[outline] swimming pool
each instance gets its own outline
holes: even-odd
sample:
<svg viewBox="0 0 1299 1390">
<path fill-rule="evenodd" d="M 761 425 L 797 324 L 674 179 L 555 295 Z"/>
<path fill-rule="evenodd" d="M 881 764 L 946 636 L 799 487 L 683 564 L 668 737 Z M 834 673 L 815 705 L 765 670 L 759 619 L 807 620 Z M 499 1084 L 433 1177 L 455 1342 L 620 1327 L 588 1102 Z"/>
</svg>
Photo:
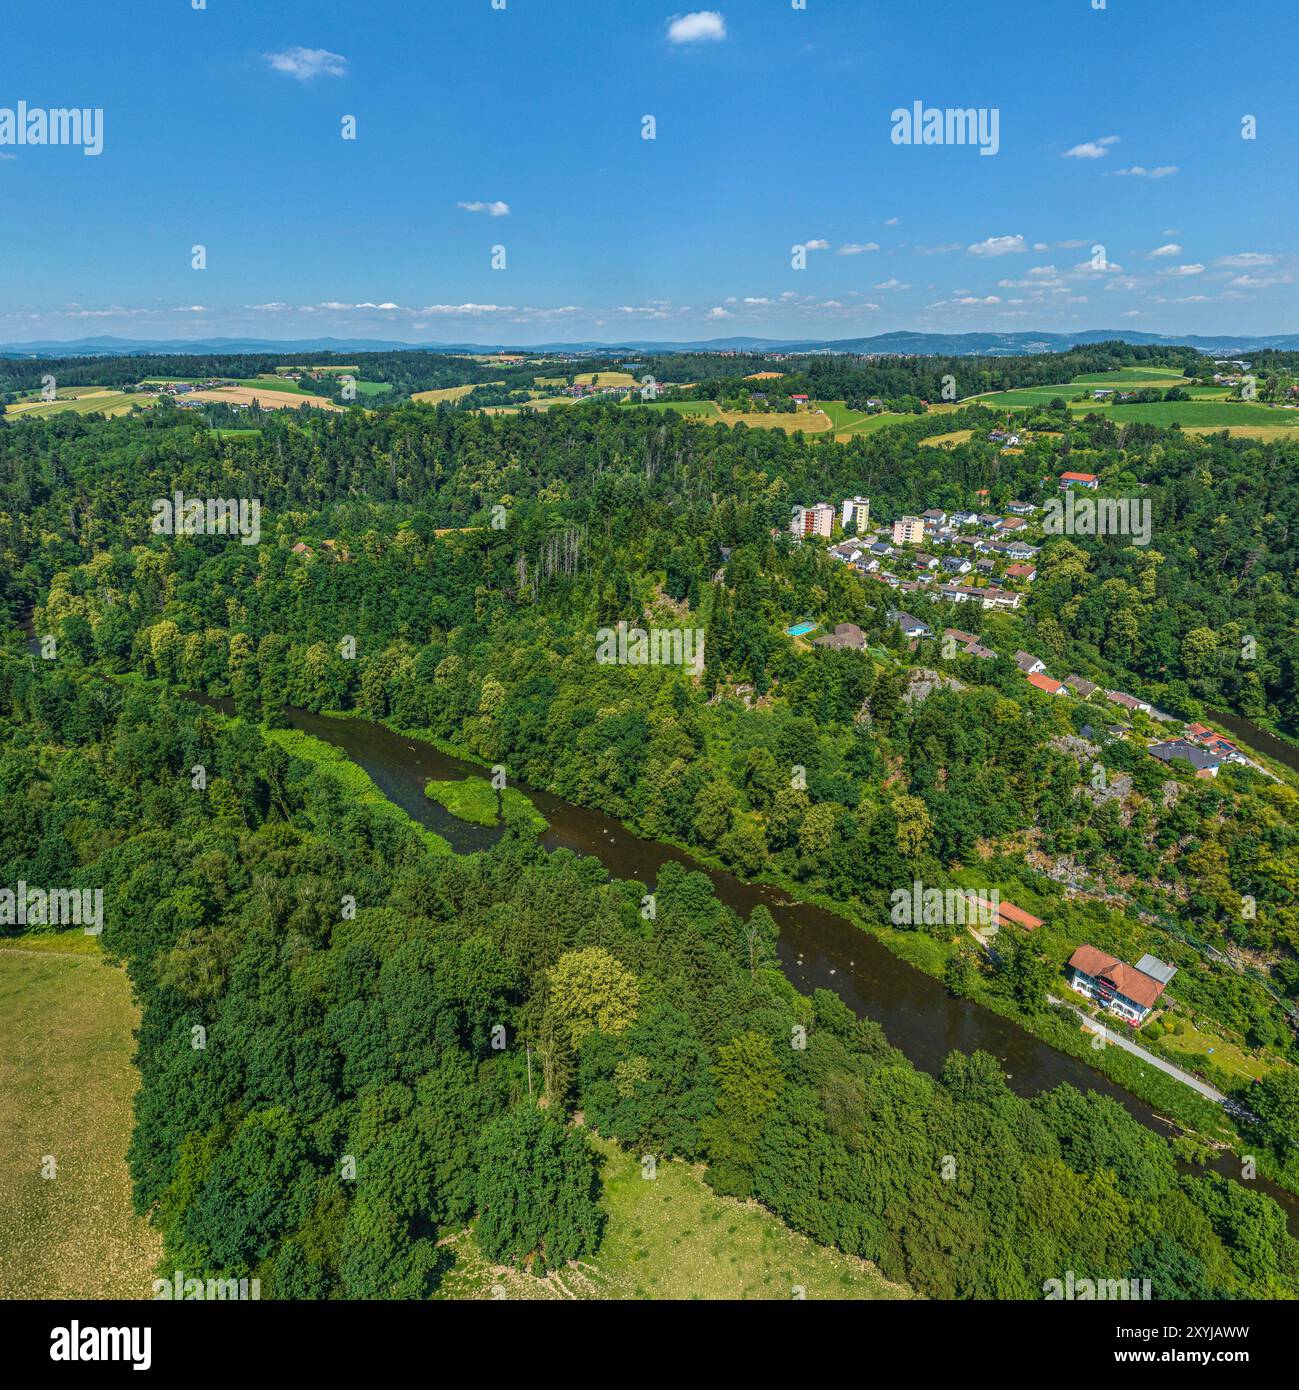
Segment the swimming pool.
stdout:
<svg viewBox="0 0 1299 1390">
<path fill-rule="evenodd" d="M 799 636 L 815 630 L 817 624 L 813 622 L 802 622 L 789 627 L 786 630 L 787 634 L 793 636 Z"/>
</svg>

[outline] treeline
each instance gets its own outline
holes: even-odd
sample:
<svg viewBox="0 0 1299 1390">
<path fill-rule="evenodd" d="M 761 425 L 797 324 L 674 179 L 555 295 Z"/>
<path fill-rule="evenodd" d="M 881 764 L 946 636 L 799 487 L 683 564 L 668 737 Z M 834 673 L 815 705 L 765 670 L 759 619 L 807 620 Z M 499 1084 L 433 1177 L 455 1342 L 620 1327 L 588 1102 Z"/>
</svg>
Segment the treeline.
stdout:
<svg viewBox="0 0 1299 1390">
<path fill-rule="evenodd" d="M 782 377 L 757 384 L 760 389 L 781 395 L 804 394 L 814 399 L 845 401 L 849 408 L 864 410 L 869 400 L 915 398 L 933 402 L 967 398 L 987 392 L 1067 382 L 1078 376 L 1132 366 L 1158 365 L 1193 377 L 1213 368 L 1198 351 L 1188 348 L 1144 347 L 1116 341 L 1054 353 L 1013 356 L 934 356 L 860 357 L 843 354 L 812 354 L 775 360 L 756 354 L 749 357 L 660 357 L 653 360 L 660 380 L 696 383 L 685 396 L 698 399 L 726 399 L 734 393 L 736 378 L 767 370 L 780 371 Z M 950 380 L 954 385 L 954 395 L 944 390 Z"/>
<path fill-rule="evenodd" d="M 454 1257 L 442 1239 L 471 1223 L 486 1258 L 542 1271 L 597 1251 L 603 1231 L 598 1162 L 574 1117 L 642 1154 L 704 1162 L 717 1191 L 757 1199 L 807 1236 L 877 1262 L 884 1273 L 932 1297 L 1040 1298 L 1051 1279 L 1149 1279 L 1153 1298 L 1294 1297 L 1299 1291 L 1299 1249 L 1272 1200 L 1216 1176 L 1179 1176 L 1170 1147 L 1110 1101 L 1063 1087 L 1028 1102 L 1011 1094 L 994 1058 L 951 1054 L 936 1078 L 914 1071 L 873 1025 L 826 992 L 800 996 L 773 964 L 774 923 L 760 907 L 746 922 L 717 901 L 705 876 L 668 864 L 655 885 L 610 881 L 599 864 L 510 835 L 487 855 L 431 854 L 414 828 L 374 813 L 318 765 L 287 755 L 271 734 L 146 691 L 8 658 L 0 661 L 1 868 L 5 882 L 93 884 L 105 889 L 104 949 L 125 962 L 142 1007 L 137 1056 L 142 1080 L 130 1157 L 136 1205 L 161 1230 L 166 1275 L 261 1279 L 264 1298 L 420 1298 L 436 1293 Z"/>
</svg>

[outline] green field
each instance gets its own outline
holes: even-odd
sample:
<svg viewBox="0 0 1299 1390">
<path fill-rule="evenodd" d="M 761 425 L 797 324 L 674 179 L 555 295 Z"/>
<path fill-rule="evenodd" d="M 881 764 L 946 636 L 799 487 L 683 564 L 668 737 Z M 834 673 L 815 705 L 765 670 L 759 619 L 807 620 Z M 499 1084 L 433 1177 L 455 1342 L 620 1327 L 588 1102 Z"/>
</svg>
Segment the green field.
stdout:
<svg viewBox="0 0 1299 1390">
<path fill-rule="evenodd" d="M 1130 385 L 1139 386 L 1170 385 L 1186 385 L 1189 380 L 1173 369 L 1161 367 L 1126 367 L 1110 371 L 1080 375 L 1075 377 L 1072 384 L 1078 387 L 1100 387 Z"/>
<path fill-rule="evenodd" d="M 1299 426 L 1299 411 L 1277 409 L 1257 403 L 1229 400 L 1230 388 L 1221 386 L 1197 387 L 1161 368 L 1126 368 L 1114 372 L 1083 375 L 1068 383 L 1021 388 L 969 398 L 993 410 L 1025 410 L 1046 408 L 1052 400 L 1064 398 L 1073 417 L 1093 413 L 1113 418 L 1117 423 L 1138 422 L 1164 427 L 1175 424 L 1187 429 L 1212 430 L 1235 427 L 1256 437 L 1267 437 Z M 1090 393 L 1098 389 L 1157 387 L 1184 385 L 1193 397 L 1187 401 L 1135 403 L 1090 399 Z M 1079 403 L 1070 399 L 1085 390 L 1089 398 Z"/>
<path fill-rule="evenodd" d="M 1284 410 L 1250 402 L 1189 401 L 1142 404 L 1119 404 L 1106 408 L 1104 413 L 1121 423 L 1135 421 L 1166 427 L 1175 423 L 1187 428 L 1219 428 L 1231 426 L 1261 427 L 1271 430 L 1287 430 L 1299 427 L 1299 410 Z"/>
<path fill-rule="evenodd" d="M 134 407 L 149 408 L 154 403 L 151 399 L 135 394 L 107 390 L 103 388 L 68 388 L 54 401 L 42 401 L 38 398 L 22 401 L 7 407 L 5 413 L 8 418 L 29 418 L 64 412 L 87 414 L 99 412 L 109 415 L 125 414 Z"/>
<path fill-rule="evenodd" d="M 316 395 L 317 391 L 304 389 L 296 381 L 273 375 L 264 375 L 253 378 L 245 379 L 235 379 L 235 384 L 240 386 L 281 391 L 289 394 L 310 395 Z"/>
<path fill-rule="evenodd" d="M 125 973 L 101 961 L 97 939 L 76 931 L 6 942 L 0 948 L 0 1298 L 147 1298 L 160 1249 L 156 1234 L 133 1212 L 126 1159 L 138 1076 L 132 1064 L 132 1033 L 139 1020 Z M 53 1179 L 40 1176 L 40 1163 L 47 1154 L 56 1160 Z"/>
<path fill-rule="evenodd" d="M 489 1265 L 467 1232 L 450 1242 L 457 1259 L 438 1296 L 457 1299 L 792 1300 L 800 1289 L 807 1300 L 870 1300 L 914 1297 L 909 1288 L 887 1282 L 872 1264 L 817 1245 L 791 1231 L 759 1205 L 716 1196 L 702 1179 L 702 1167 L 678 1162 L 660 1163 L 652 1180 L 642 1177 L 638 1159 L 608 1141 L 592 1140 L 605 1158 L 603 1204 L 609 1220 L 599 1252 L 540 1279 L 518 1271 Z"/>
</svg>

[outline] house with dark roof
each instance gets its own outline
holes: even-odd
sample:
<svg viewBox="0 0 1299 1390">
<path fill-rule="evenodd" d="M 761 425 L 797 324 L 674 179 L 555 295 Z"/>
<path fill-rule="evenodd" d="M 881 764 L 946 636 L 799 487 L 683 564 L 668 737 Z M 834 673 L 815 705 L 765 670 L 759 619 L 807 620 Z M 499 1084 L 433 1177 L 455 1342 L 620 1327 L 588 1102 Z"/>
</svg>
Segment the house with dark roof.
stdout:
<svg viewBox="0 0 1299 1390">
<path fill-rule="evenodd" d="M 1140 967 L 1127 965 L 1097 948 L 1084 944 L 1073 953 L 1067 965 L 1071 987 L 1077 992 L 1093 1000 L 1134 1027 L 1141 1026 L 1158 1000 L 1176 970 L 1148 955 L 1141 959 L 1156 968 L 1153 974 Z"/>
<path fill-rule="evenodd" d="M 1106 692 L 1108 698 L 1111 702 L 1119 705 L 1124 708 L 1134 712 L 1138 711 L 1150 714 L 1152 710 L 1150 703 L 1143 701 L 1124 692 L 1111 690 Z"/>
<path fill-rule="evenodd" d="M 1090 698 L 1099 688 L 1097 684 L 1075 674 L 1071 674 L 1066 677 L 1064 684 L 1072 693 L 1081 698 L 1086 699 Z"/>
<path fill-rule="evenodd" d="M 905 636 L 910 637 L 928 637 L 932 634 L 930 627 L 925 623 L 912 615 L 901 610 L 890 610 L 888 614 L 889 619 L 898 624 Z"/>
<path fill-rule="evenodd" d="M 813 639 L 813 645 L 834 649 L 848 649 L 863 650 L 866 644 L 866 634 L 858 625 L 850 623 L 841 623 L 836 625 L 833 632 Z"/>
<path fill-rule="evenodd" d="M 1015 663 L 1025 675 L 1044 673 L 1046 669 L 1045 664 L 1042 660 L 1024 651 L 1020 650 L 1014 654 Z"/>
<path fill-rule="evenodd" d="M 1224 759 L 1206 749 L 1184 739 L 1175 739 L 1149 745 L 1146 751 L 1168 764 L 1179 759 L 1190 763 L 1198 778 L 1216 777 Z"/>
</svg>

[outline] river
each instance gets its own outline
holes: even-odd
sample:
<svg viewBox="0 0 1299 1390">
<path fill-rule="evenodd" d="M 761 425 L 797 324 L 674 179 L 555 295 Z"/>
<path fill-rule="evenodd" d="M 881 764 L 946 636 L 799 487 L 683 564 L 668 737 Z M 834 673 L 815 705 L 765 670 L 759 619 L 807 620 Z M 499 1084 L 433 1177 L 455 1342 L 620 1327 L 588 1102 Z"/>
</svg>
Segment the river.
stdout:
<svg viewBox="0 0 1299 1390">
<path fill-rule="evenodd" d="M 1299 771 L 1299 747 L 1281 740 L 1277 736 L 1239 716 L 1215 710 L 1208 710 L 1209 717 L 1240 739 L 1247 745 L 1268 756 L 1290 769 Z"/>
<path fill-rule="evenodd" d="M 654 885 L 660 866 L 672 860 L 708 875 L 719 898 L 744 916 L 760 903 L 770 910 L 780 929 L 778 952 L 785 974 L 804 992 L 823 987 L 836 993 L 857 1014 L 879 1022 L 889 1040 L 919 1068 L 936 1075 L 950 1050 L 988 1052 L 998 1059 L 1012 1090 L 1027 1097 L 1064 1083 L 1112 1097 L 1142 1124 L 1167 1137 L 1170 1122 L 1086 1063 L 1051 1047 L 1015 1023 L 970 1000 L 950 995 L 943 983 L 892 954 L 882 942 L 836 914 L 792 899 L 781 889 L 743 881 L 726 872 L 703 867 L 681 850 L 636 836 L 613 818 L 516 783 L 551 824 L 540 843 L 549 850 L 562 848 L 597 857 L 613 876 Z M 433 746 L 365 720 L 324 716 L 290 708 L 285 713 L 291 725 L 336 746 L 362 767 L 390 800 L 462 852 L 488 848 L 502 832 L 462 822 L 424 795 L 428 780 L 455 780 L 484 773 L 481 766 L 446 755 Z M 1272 1196 L 1285 1211 L 1291 1232 L 1299 1238 L 1299 1197 L 1258 1177 L 1250 1185 Z M 1239 1180 L 1240 1160 L 1225 1152 L 1211 1166 L 1225 1176 Z M 230 702 L 193 697 L 229 713 Z"/>
</svg>

